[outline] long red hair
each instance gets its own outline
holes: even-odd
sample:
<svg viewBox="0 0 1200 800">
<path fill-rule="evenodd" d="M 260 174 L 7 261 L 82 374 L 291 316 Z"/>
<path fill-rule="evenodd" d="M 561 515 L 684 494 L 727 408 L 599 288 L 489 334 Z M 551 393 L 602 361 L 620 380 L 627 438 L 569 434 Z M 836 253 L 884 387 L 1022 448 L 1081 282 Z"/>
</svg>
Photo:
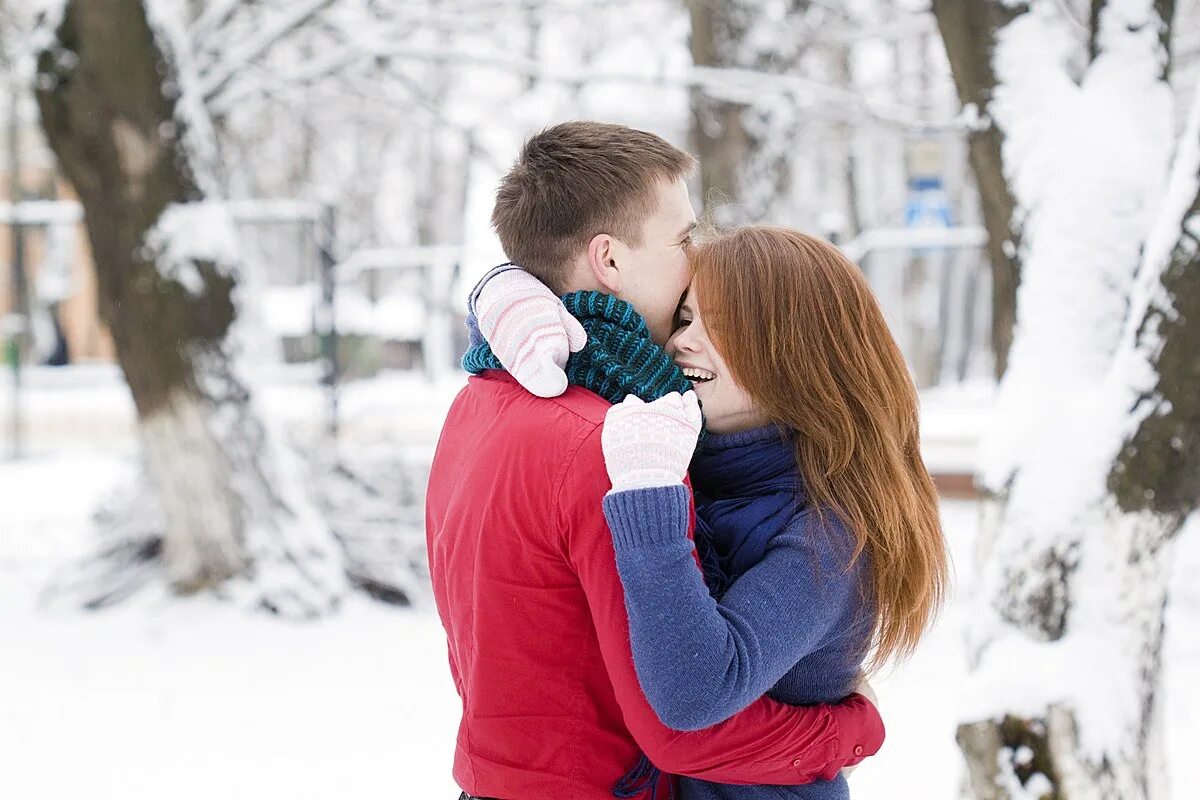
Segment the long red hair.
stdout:
<svg viewBox="0 0 1200 800">
<path fill-rule="evenodd" d="M 795 433 L 796 457 L 808 497 L 822 517 L 832 511 L 855 538 L 854 560 L 866 553 L 874 621 L 870 667 L 876 669 L 892 658 L 910 656 L 944 600 L 948 581 L 948 556 L 939 516 L 937 493 L 920 453 L 917 391 L 864 274 L 832 245 L 791 229 L 750 225 L 718 236 L 693 249 L 694 285 L 706 329 L 735 379 L 772 421 Z"/>
</svg>

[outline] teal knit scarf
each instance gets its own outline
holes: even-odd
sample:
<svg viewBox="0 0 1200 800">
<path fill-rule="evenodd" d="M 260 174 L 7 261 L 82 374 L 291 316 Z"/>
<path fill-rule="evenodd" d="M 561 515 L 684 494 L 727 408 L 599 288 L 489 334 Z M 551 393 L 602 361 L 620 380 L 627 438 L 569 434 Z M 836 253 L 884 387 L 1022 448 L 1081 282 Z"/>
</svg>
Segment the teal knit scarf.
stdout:
<svg viewBox="0 0 1200 800">
<path fill-rule="evenodd" d="M 643 319 L 631 305 L 610 295 L 595 291 L 580 291 L 564 295 L 561 299 L 571 314 L 580 321 L 589 338 L 584 349 L 570 355 L 565 369 L 569 383 L 588 389 L 616 404 L 632 393 L 648 403 L 672 392 L 686 392 L 693 386 L 663 349 L 653 342 Z M 475 375 L 490 369 L 505 369 L 485 342 L 468 350 L 462 361 L 464 370 Z"/>
</svg>

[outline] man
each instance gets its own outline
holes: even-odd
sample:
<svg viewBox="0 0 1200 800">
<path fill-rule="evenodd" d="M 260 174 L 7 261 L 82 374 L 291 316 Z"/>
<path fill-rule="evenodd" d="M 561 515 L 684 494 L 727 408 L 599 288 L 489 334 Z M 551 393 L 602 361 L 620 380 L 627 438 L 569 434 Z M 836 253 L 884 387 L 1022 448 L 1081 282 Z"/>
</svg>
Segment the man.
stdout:
<svg viewBox="0 0 1200 800">
<path fill-rule="evenodd" d="M 463 704 L 453 775 L 468 796 L 529 800 L 544 798 L 609 799 L 621 776 L 625 798 L 653 788 L 646 769 L 628 775 L 642 753 L 661 770 L 726 783 L 793 784 L 828 777 L 879 749 L 883 727 L 874 706 L 856 694 L 839 706 L 789 707 L 764 698 L 720 725 L 695 733 L 674 732 L 659 721 L 643 695 L 633 666 L 624 598 L 601 500 L 610 487 L 601 447 L 601 426 L 611 401 L 576 384 L 555 398 L 531 395 L 506 372 L 493 370 L 471 378 L 449 411 L 433 462 L 427 499 L 429 561 L 438 609 L 448 635 L 450 667 Z M 655 135 L 615 125 L 578 122 L 555 126 L 530 139 L 499 189 L 492 222 L 509 257 L 558 293 L 593 290 L 629 303 L 643 319 L 654 349 L 667 341 L 678 302 L 689 282 L 685 249 L 696 220 L 683 182 L 694 160 Z M 562 392 L 562 369 L 538 367 L 540 355 L 556 350 L 562 324 L 521 331 L 508 370 L 541 369 L 546 396 Z M 584 345 L 578 325 L 568 333 L 573 351 Z"/>
</svg>

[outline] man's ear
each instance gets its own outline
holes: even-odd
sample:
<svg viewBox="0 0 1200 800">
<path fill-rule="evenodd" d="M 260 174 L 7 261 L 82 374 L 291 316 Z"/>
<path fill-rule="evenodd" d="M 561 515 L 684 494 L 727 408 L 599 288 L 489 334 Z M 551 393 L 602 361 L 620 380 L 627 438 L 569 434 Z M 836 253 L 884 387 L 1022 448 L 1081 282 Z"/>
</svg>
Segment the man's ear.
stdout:
<svg viewBox="0 0 1200 800">
<path fill-rule="evenodd" d="M 595 235 L 588 244 L 587 253 L 588 266 L 592 276 L 608 293 L 615 295 L 619 294 L 622 288 L 621 275 L 615 261 L 616 240 L 608 234 L 602 234 Z"/>
</svg>

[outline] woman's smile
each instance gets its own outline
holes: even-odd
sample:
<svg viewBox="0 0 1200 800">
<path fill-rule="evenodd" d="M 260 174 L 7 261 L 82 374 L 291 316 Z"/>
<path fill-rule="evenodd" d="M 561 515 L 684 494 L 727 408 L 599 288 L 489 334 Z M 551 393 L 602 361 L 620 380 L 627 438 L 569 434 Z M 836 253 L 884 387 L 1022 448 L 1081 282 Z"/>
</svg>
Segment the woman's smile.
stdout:
<svg viewBox="0 0 1200 800">
<path fill-rule="evenodd" d="M 699 384 L 706 383 L 716 378 L 716 373 L 711 370 L 683 363 L 677 363 L 684 375 L 695 384 Z"/>
</svg>

